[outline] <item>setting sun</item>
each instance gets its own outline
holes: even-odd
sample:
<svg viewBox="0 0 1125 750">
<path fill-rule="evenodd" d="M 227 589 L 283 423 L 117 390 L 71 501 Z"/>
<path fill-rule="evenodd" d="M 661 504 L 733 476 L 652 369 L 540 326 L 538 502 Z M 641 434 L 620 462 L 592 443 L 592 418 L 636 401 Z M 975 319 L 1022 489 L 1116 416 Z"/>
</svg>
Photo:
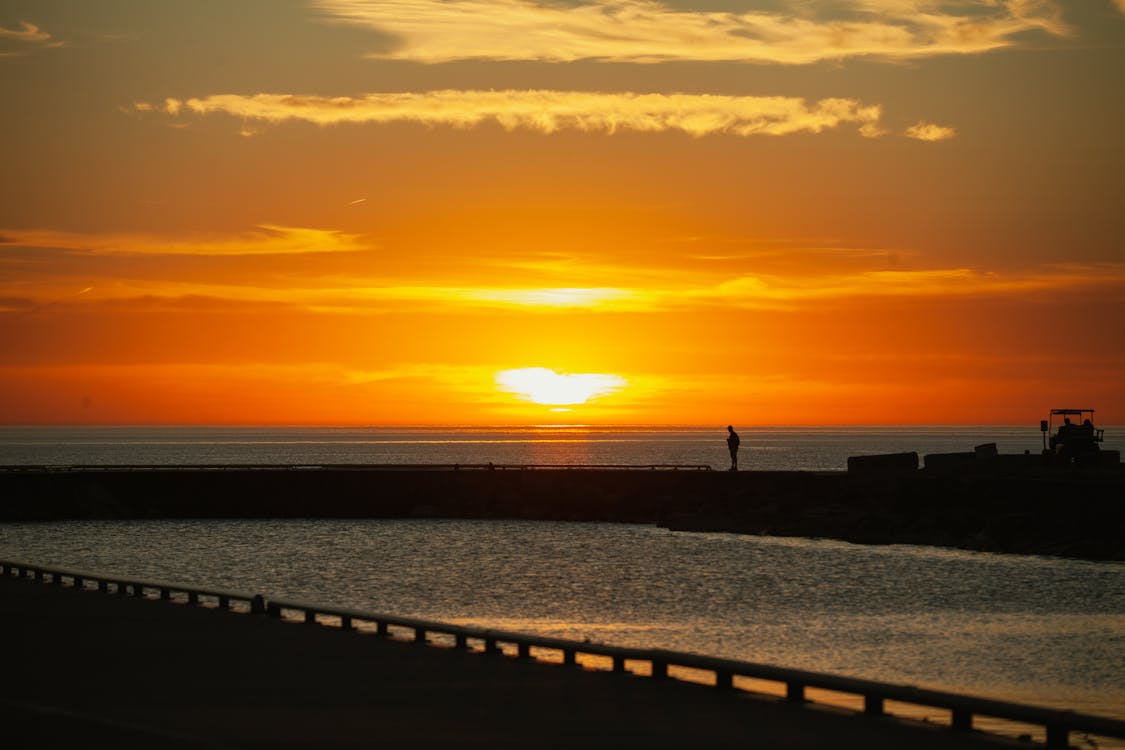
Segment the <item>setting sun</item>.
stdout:
<svg viewBox="0 0 1125 750">
<path fill-rule="evenodd" d="M 518 397 L 538 404 L 552 406 L 566 406 L 583 404 L 591 399 L 618 391 L 626 385 L 625 379 L 617 375 L 592 373 L 559 373 L 548 368 L 534 367 L 500 371 L 495 375 L 498 389 L 514 394 Z"/>
<path fill-rule="evenodd" d="M 528 425 L 574 417 L 584 424 L 1023 424 L 1053 404 L 1094 405 L 1105 424 L 1125 416 L 1125 212 L 1120 211 L 1125 175 L 1125 108 L 1108 105 L 1125 86 L 1125 0 L 930 0 L 834 0 L 812 3 L 682 0 L 257 0 L 235 14 L 220 3 L 102 1 L 93 15 L 82 4 L 0 0 L 1 143 L 9 144 L 0 176 L 0 424 Z"/>
</svg>

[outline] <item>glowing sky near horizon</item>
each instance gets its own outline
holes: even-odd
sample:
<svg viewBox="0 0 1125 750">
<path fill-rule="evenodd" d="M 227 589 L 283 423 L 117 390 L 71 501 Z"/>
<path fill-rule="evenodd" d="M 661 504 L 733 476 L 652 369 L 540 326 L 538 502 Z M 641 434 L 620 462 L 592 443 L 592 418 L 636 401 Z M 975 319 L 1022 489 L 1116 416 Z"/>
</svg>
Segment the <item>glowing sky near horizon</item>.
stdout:
<svg viewBox="0 0 1125 750">
<path fill-rule="evenodd" d="M 559 421 L 637 424 L 1035 423 L 1050 407 L 1095 407 L 1105 423 L 1125 420 L 1125 24 L 1125 6 L 1112 0 L 562 0 L 244 0 L 229 2 L 102 0 L 96 10 L 73 0 L 0 0 L 0 144 L 0 423 L 499 424 Z"/>
</svg>

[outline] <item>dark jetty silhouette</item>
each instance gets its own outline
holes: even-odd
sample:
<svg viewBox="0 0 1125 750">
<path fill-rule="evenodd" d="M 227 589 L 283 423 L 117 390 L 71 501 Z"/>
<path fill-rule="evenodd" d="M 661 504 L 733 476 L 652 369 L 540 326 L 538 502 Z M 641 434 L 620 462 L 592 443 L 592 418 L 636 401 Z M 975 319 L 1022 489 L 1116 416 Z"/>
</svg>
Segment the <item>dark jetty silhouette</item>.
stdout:
<svg viewBox="0 0 1125 750">
<path fill-rule="evenodd" d="M 700 471 L 697 467 L 594 468 L 469 466 L 314 466 L 8 467 L 0 471 L 0 523 L 77 519 L 241 518 L 407 518 L 518 519 L 599 522 L 654 523 L 675 530 L 830 538 L 865 544 L 910 543 L 1009 553 L 1039 554 L 1106 560 L 1125 560 L 1125 472 L 1111 451 L 1102 451 L 1103 462 L 1090 467 L 1058 462 L 1039 455 L 1002 456 L 981 448 L 971 452 L 926 457 L 922 468 L 916 453 L 852 458 L 847 472 Z"/>
</svg>

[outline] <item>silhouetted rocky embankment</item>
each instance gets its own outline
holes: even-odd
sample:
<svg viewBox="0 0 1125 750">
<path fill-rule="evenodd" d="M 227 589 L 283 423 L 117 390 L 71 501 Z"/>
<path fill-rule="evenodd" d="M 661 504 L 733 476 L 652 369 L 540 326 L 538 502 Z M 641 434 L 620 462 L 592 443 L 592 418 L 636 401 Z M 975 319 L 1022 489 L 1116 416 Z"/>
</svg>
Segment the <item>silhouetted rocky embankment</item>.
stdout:
<svg viewBox="0 0 1125 750">
<path fill-rule="evenodd" d="M 0 470 L 0 522 L 21 522 L 72 519 L 175 518 L 292 518 L 296 517 L 533 519 L 596 522 L 654 523 L 676 530 L 829 538 L 867 544 L 923 544 L 1008 553 L 1041 554 L 1104 560 L 1125 560 L 1125 471 L 1050 471 L 1025 475 L 911 472 L 863 475 L 844 473 L 770 472 L 728 472 L 598 469 L 451 469 L 362 467 L 280 468 L 182 468 L 34 470 Z"/>
</svg>

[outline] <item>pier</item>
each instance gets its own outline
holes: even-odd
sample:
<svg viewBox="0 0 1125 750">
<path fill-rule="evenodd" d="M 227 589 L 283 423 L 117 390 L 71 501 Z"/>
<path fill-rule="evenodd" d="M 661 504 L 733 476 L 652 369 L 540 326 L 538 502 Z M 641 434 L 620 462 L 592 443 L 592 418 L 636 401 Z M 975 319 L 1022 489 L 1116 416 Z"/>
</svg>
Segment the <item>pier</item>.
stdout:
<svg viewBox="0 0 1125 750">
<path fill-rule="evenodd" d="M 980 717 L 1008 719 L 1041 728 L 1049 747 L 1067 747 L 1072 731 L 1125 739 L 1125 722 L 980 698 L 655 649 L 634 649 L 540 637 L 276 599 L 257 593 L 216 590 L 10 561 L 0 562 L 0 637 L 7 646 L 0 702 L 6 737 L 21 740 L 14 747 L 318 747 L 457 747 L 818 748 L 990 748 L 1012 746 L 1008 740 L 973 730 Z M 949 723 L 910 722 L 889 717 L 889 705 L 898 702 L 939 708 L 949 712 Z M 858 711 L 821 707 L 811 699 L 817 689 L 856 696 L 862 703 Z M 783 688 L 781 697 L 762 696 L 747 681 L 769 681 Z"/>
<path fill-rule="evenodd" d="M 0 471 L 0 523 L 77 519 L 244 518 L 437 518 L 512 519 L 659 524 L 674 530 L 831 538 L 866 544 L 911 543 L 1010 553 L 1043 554 L 1101 560 L 1125 560 L 1125 545 L 1118 530 L 1125 526 L 1125 473 L 1121 467 L 1085 470 L 1043 469 L 987 460 L 951 471 L 886 469 L 857 472 L 805 472 L 711 471 L 701 466 L 567 467 L 474 465 L 422 466 L 319 465 L 315 466 L 148 466 L 3 467 Z"/>
</svg>

